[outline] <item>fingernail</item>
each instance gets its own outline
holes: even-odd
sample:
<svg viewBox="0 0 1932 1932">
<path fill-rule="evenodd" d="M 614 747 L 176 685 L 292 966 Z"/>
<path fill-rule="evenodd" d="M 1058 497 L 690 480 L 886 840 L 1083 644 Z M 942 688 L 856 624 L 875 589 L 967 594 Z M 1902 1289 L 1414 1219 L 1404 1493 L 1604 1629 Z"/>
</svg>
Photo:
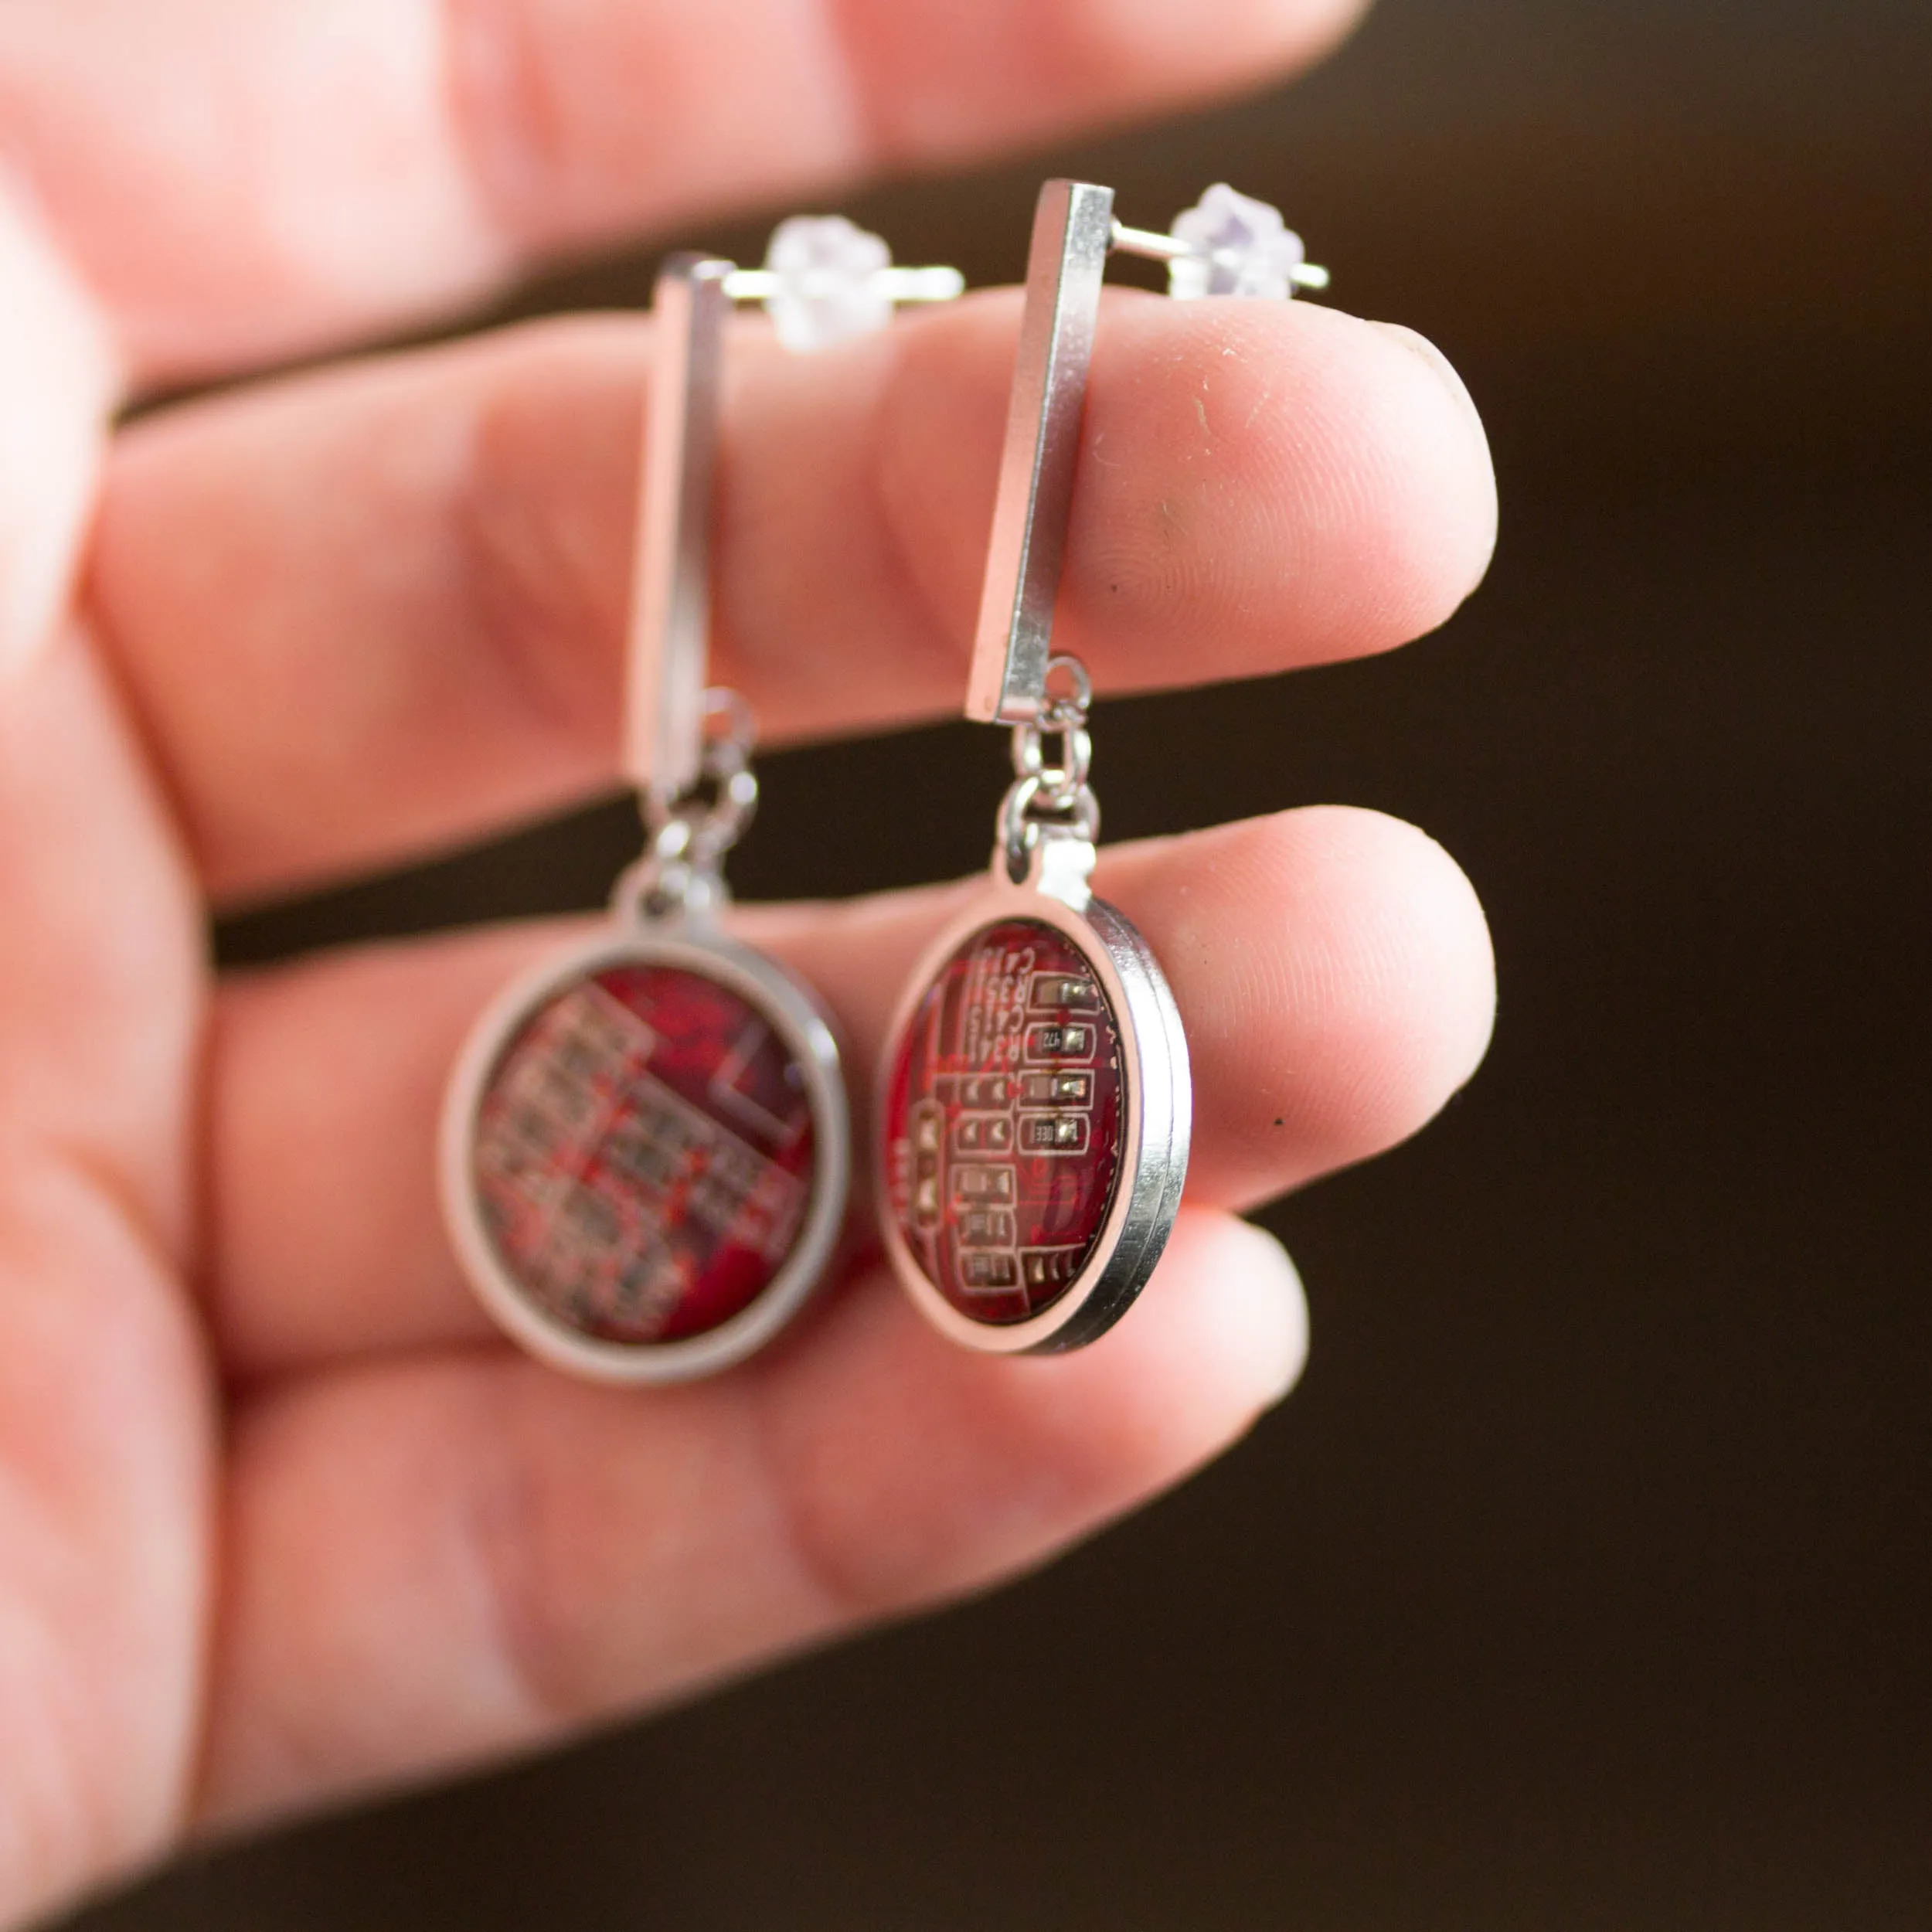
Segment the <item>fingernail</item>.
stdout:
<svg viewBox="0 0 1932 1932">
<path fill-rule="evenodd" d="M 1430 338 L 1403 325 L 1378 321 L 1373 325 L 1427 365 L 1463 408 L 1486 442 L 1486 431 L 1483 431 L 1480 411 L 1464 382 L 1448 357 Z"/>
<path fill-rule="evenodd" d="M 1403 325 L 1379 321 L 1372 325 L 1429 368 L 1445 390 L 1456 400 L 1472 445 L 1490 481 L 1489 517 L 1486 549 L 1476 577 L 1478 581 L 1495 558 L 1497 536 L 1495 459 L 1480 411 L 1465 383 L 1450 359 L 1428 338 Z"/>
</svg>

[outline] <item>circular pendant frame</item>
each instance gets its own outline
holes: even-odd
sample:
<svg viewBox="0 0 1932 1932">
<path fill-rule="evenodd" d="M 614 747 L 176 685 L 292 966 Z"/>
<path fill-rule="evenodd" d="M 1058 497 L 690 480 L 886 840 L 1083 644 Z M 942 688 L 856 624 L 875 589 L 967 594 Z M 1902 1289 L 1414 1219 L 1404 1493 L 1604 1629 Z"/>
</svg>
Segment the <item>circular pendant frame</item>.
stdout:
<svg viewBox="0 0 1932 1932">
<path fill-rule="evenodd" d="M 1080 908 L 1039 888 L 1039 859 L 1028 881 L 1015 884 L 1005 873 L 1002 854 L 995 862 L 993 884 L 942 930 L 920 960 L 894 1015 L 879 1069 L 875 1115 L 873 1174 L 886 1251 L 900 1281 L 921 1313 L 952 1342 L 978 1352 L 1009 1355 L 1066 1353 L 1094 1342 L 1125 1314 L 1149 1279 L 1165 1245 L 1182 1199 L 1191 1141 L 1192 1101 L 1189 1055 L 1182 1021 L 1161 967 L 1141 933 L 1115 909 L 1095 899 Z M 1004 1325 L 975 1319 L 958 1310 L 927 1274 L 906 1240 L 893 1204 L 886 1122 L 902 1044 L 928 993 L 975 935 L 1009 920 L 1031 920 L 1052 928 L 1087 959 L 1107 1005 L 1120 1045 L 1123 1095 L 1118 1170 L 1107 1214 L 1079 1274 L 1057 1298 L 1036 1315 Z"/>
<path fill-rule="evenodd" d="M 839 1242 L 850 1192 L 849 1113 L 838 1043 L 828 1019 L 809 990 L 776 962 L 702 924 L 683 923 L 613 931 L 549 959 L 506 988 L 475 1026 L 456 1065 L 444 1101 L 438 1153 L 444 1217 L 467 1278 L 492 1319 L 529 1352 L 553 1366 L 589 1380 L 631 1386 L 674 1384 L 720 1373 L 762 1349 L 794 1318 L 822 1278 Z M 734 995 L 763 1017 L 802 1072 L 815 1136 L 810 1196 L 798 1233 L 777 1274 L 750 1304 L 714 1328 L 672 1342 L 621 1342 L 588 1335 L 541 1308 L 505 1264 L 485 1226 L 474 1170 L 476 1140 L 484 1100 L 505 1055 L 546 1005 L 602 972 L 628 965 L 672 968 L 711 981 Z"/>
</svg>

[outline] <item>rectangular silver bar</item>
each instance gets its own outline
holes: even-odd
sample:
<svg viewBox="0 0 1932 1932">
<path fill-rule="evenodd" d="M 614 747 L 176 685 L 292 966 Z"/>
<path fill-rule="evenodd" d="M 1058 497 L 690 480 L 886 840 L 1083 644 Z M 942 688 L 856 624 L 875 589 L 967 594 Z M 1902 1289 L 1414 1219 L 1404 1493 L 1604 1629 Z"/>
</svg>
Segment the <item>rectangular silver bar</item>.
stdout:
<svg viewBox="0 0 1932 1932">
<path fill-rule="evenodd" d="M 694 253 L 667 260 L 656 284 L 653 304 L 654 341 L 628 660 L 625 745 L 625 775 L 639 788 L 667 801 L 689 789 L 699 777 L 711 612 L 710 549 L 726 321 L 732 309 L 726 286 L 733 264 Z"/>
<path fill-rule="evenodd" d="M 1043 701 L 1055 604 L 1062 573 L 1087 386 L 1106 260 L 1113 239 L 1114 191 L 1101 185 L 1053 179 L 1042 187 L 1032 233 L 1024 312 L 986 573 L 969 680 L 966 716 L 978 721 L 1019 724 L 1036 722 Z"/>
</svg>

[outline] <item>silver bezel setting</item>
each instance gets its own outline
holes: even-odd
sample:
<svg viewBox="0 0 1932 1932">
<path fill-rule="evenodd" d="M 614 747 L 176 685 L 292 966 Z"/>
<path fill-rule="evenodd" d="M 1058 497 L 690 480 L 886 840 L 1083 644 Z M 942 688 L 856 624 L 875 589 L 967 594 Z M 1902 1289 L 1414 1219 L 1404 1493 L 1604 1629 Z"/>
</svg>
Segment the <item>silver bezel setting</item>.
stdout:
<svg viewBox="0 0 1932 1932">
<path fill-rule="evenodd" d="M 840 1240 L 850 1188 L 849 1118 L 838 1046 L 829 1022 L 808 990 L 776 962 L 696 922 L 611 931 L 552 957 L 506 988 L 475 1026 L 457 1063 L 445 1100 L 440 1142 L 440 1191 L 447 1224 L 466 1277 L 486 1310 L 505 1333 L 549 1365 L 592 1381 L 628 1386 L 674 1384 L 723 1372 L 765 1346 L 794 1318 L 822 1278 Z M 611 967 L 628 964 L 675 967 L 726 987 L 764 1015 L 803 1070 L 815 1135 L 811 1199 L 796 1243 L 773 1281 L 749 1307 L 713 1330 L 666 1344 L 617 1343 L 587 1337 L 539 1308 L 498 1256 L 484 1225 L 474 1178 L 474 1140 L 482 1098 L 505 1052 L 538 1009 L 572 985 Z"/>
<path fill-rule="evenodd" d="M 1112 906 L 1091 899 L 1082 910 L 1039 888 L 1042 855 L 1036 853 L 1031 878 L 1017 884 L 1006 876 L 1003 854 L 995 859 L 993 883 L 944 928 L 920 959 L 894 1014 L 877 1080 L 872 1167 L 886 1247 L 896 1275 L 920 1312 L 949 1340 L 981 1352 L 1010 1355 L 1064 1354 L 1094 1342 L 1124 1315 L 1146 1284 L 1162 1253 L 1181 1202 L 1190 1148 L 1192 1104 L 1189 1048 L 1179 1011 L 1158 962 L 1138 930 Z M 1087 957 L 1108 1004 L 1121 1043 L 1124 1100 L 1121 1164 L 1110 1209 L 1083 1270 L 1052 1306 L 1026 1321 L 1003 1325 L 978 1321 L 959 1312 L 929 1277 L 905 1240 L 892 1201 L 886 1129 L 890 1091 L 904 1035 L 934 981 L 975 933 L 1014 918 L 1033 920 L 1059 931 Z"/>
</svg>

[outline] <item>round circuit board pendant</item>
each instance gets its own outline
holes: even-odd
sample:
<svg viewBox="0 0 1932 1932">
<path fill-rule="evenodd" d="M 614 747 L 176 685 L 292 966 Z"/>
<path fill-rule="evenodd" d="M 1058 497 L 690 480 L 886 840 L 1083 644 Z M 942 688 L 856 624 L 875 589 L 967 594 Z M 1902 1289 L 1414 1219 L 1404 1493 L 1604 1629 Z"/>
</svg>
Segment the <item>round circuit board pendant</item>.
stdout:
<svg viewBox="0 0 1932 1932">
<path fill-rule="evenodd" d="M 813 1000 L 774 963 L 706 929 L 617 933 L 550 964 L 508 992 L 473 1035 L 451 1085 L 443 1125 L 442 1177 L 445 1207 L 467 1274 L 496 1320 L 535 1353 L 557 1366 L 611 1383 L 663 1383 L 719 1372 L 759 1349 L 791 1318 L 821 1274 L 837 1240 L 848 1192 L 847 1114 L 835 1042 Z"/>
<path fill-rule="evenodd" d="M 1007 879 L 1002 855 L 993 890 L 943 933 L 913 977 L 883 1070 L 878 1164 L 887 1245 L 900 1278 L 923 1312 L 952 1339 L 982 1351 L 1009 1354 L 1063 1352 L 1094 1341 L 1124 1313 L 1151 1275 L 1170 1231 L 1185 1179 L 1192 1117 L 1186 1039 L 1163 975 L 1142 937 L 1118 913 L 1097 900 L 1079 907 L 1039 889 L 1039 871 L 1022 886 Z"/>
</svg>

